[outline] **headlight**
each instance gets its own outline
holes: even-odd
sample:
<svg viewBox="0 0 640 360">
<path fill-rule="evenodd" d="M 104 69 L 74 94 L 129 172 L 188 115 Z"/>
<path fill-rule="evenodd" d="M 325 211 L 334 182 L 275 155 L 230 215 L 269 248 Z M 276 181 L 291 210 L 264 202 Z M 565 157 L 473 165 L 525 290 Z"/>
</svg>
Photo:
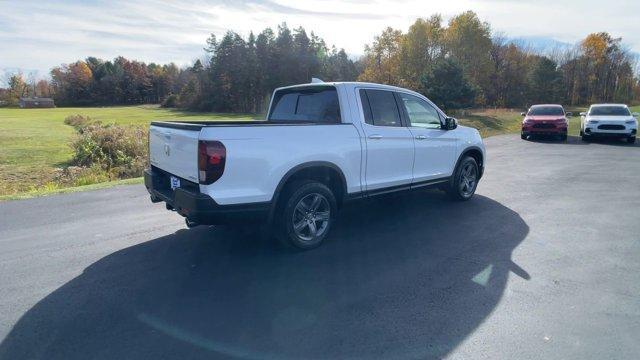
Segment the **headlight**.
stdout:
<svg viewBox="0 0 640 360">
<path fill-rule="evenodd" d="M 593 124 L 597 124 L 599 122 L 596 120 L 588 120 L 587 123 Z"/>
<path fill-rule="evenodd" d="M 624 122 L 627 124 L 635 124 L 638 122 L 635 120 L 629 120 Z"/>
</svg>

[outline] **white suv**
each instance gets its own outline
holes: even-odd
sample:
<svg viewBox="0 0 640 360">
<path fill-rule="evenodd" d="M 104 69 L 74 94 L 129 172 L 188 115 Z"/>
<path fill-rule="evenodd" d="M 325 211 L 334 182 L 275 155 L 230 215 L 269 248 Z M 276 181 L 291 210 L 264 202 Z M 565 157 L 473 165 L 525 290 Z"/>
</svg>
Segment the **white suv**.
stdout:
<svg viewBox="0 0 640 360">
<path fill-rule="evenodd" d="M 637 117 L 638 113 L 631 113 L 627 105 L 621 104 L 592 104 L 587 112 L 580 113 L 581 117 L 581 124 L 580 133 L 582 140 L 587 141 L 594 137 L 599 136 L 626 138 L 628 143 L 635 143 L 638 125 Z"/>
</svg>

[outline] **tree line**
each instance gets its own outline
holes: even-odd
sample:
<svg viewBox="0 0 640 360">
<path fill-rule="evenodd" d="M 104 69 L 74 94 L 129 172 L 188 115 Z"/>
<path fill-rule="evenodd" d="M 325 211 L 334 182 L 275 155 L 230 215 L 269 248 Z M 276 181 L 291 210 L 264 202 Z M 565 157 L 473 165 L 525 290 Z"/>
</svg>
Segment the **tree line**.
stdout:
<svg viewBox="0 0 640 360">
<path fill-rule="evenodd" d="M 259 113 L 265 111 L 270 94 L 276 87 L 309 82 L 313 76 L 328 81 L 367 81 L 401 86 L 423 93 L 445 109 L 472 107 L 520 107 L 543 102 L 582 105 L 594 102 L 617 102 L 628 103 L 640 101 L 640 82 L 636 60 L 623 46 L 620 39 L 603 32 L 590 34 L 574 47 L 541 54 L 491 34 L 490 24 L 480 20 L 474 12 L 468 11 L 454 17 L 445 25 L 440 15 L 417 19 L 406 32 L 391 28 L 384 29 L 365 49 L 364 56 L 354 61 L 343 50 L 328 46 L 323 39 L 301 27 L 291 30 L 285 23 L 275 29 L 267 28 L 257 35 L 251 33 L 245 38 L 230 30 L 219 39 L 212 35 L 207 39 L 204 49 L 206 56 L 187 67 L 140 62 L 120 57 L 105 61 L 94 57 L 53 68 L 50 81 L 26 82 L 19 73 L 8 79 L 9 87 L 0 92 L 6 103 L 11 104 L 21 95 L 53 96 L 58 106 L 77 105 L 112 105 L 161 103 L 165 106 L 207 111 Z"/>
<path fill-rule="evenodd" d="M 634 70 L 637 60 L 623 48 L 620 38 L 614 38 L 604 32 L 590 34 L 575 47 L 556 51 L 546 55 L 536 53 L 497 36 L 491 36 L 490 25 L 480 20 L 475 13 L 468 11 L 453 17 L 445 27 L 440 16 L 434 15 L 427 19 L 418 19 L 406 33 L 388 27 L 366 48 L 360 80 L 392 84 L 413 89 L 426 95 L 439 105 L 448 108 L 479 106 L 518 107 L 538 103 L 563 103 L 571 105 L 582 105 L 594 102 L 616 102 L 627 103 L 640 100 L 640 80 Z"/>
</svg>

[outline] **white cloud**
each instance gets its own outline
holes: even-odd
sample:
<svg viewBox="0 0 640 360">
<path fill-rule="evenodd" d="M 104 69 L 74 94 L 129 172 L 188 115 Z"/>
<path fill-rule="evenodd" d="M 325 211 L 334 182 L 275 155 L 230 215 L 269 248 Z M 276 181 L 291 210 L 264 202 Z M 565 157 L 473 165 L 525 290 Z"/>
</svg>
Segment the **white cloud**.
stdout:
<svg viewBox="0 0 640 360">
<path fill-rule="evenodd" d="M 617 37 L 623 37 L 624 43 L 635 51 L 640 51 L 640 33 L 635 16 L 640 13 L 640 1 L 603 2 L 593 0 L 543 1 L 527 2 L 514 0 L 450 1 L 386 0 L 369 1 L 361 0 L 340 1 L 334 0 L 237 0 L 199 1 L 184 3 L 160 0 L 123 1 L 70 1 L 63 3 L 52 3 L 37 1 L 0 1 L 0 70 L 12 68 L 35 69 L 45 75 L 52 66 L 84 58 L 91 55 L 109 59 L 119 55 L 145 61 L 187 63 L 203 55 L 202 47 L 210 32 L 220 35 L 229 28 L 244 35 L 286 22 L 292 28 L 302 26 L 324 38 L 330 44 L 345 48 L 352 55 L 362 54 L 364 44 L 371 42 L 374 36 L 387 26 L 406 30 L 417 17 L 427 17 L 435 13 L 443 14 L 445 21 L 456 14 L 469 9 L 477 12 L 482 19 L 490 23 L 493 30 L 511 37 L 547 37 L 573 44 L 590 32 L 607 31 Z"/>
</svg>

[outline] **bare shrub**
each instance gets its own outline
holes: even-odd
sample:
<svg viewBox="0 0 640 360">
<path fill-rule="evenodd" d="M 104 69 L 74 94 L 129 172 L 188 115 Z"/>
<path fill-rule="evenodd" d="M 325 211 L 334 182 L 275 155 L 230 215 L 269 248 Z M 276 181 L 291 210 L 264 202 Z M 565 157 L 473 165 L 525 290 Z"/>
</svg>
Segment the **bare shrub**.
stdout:
<svg viewBox="0 0 640 360">
<path fill-rule="evenodd" d="M 147 129 L 142 127 L 111 125 L 91 124 L 83 129 L 71 144 L 74 154 L 72 162 L 77 166 L 99 168 L 106 172 L 108 177 L 127 178 L 141 176 L 146 163 L 147 153 Z"/>
</svg>

